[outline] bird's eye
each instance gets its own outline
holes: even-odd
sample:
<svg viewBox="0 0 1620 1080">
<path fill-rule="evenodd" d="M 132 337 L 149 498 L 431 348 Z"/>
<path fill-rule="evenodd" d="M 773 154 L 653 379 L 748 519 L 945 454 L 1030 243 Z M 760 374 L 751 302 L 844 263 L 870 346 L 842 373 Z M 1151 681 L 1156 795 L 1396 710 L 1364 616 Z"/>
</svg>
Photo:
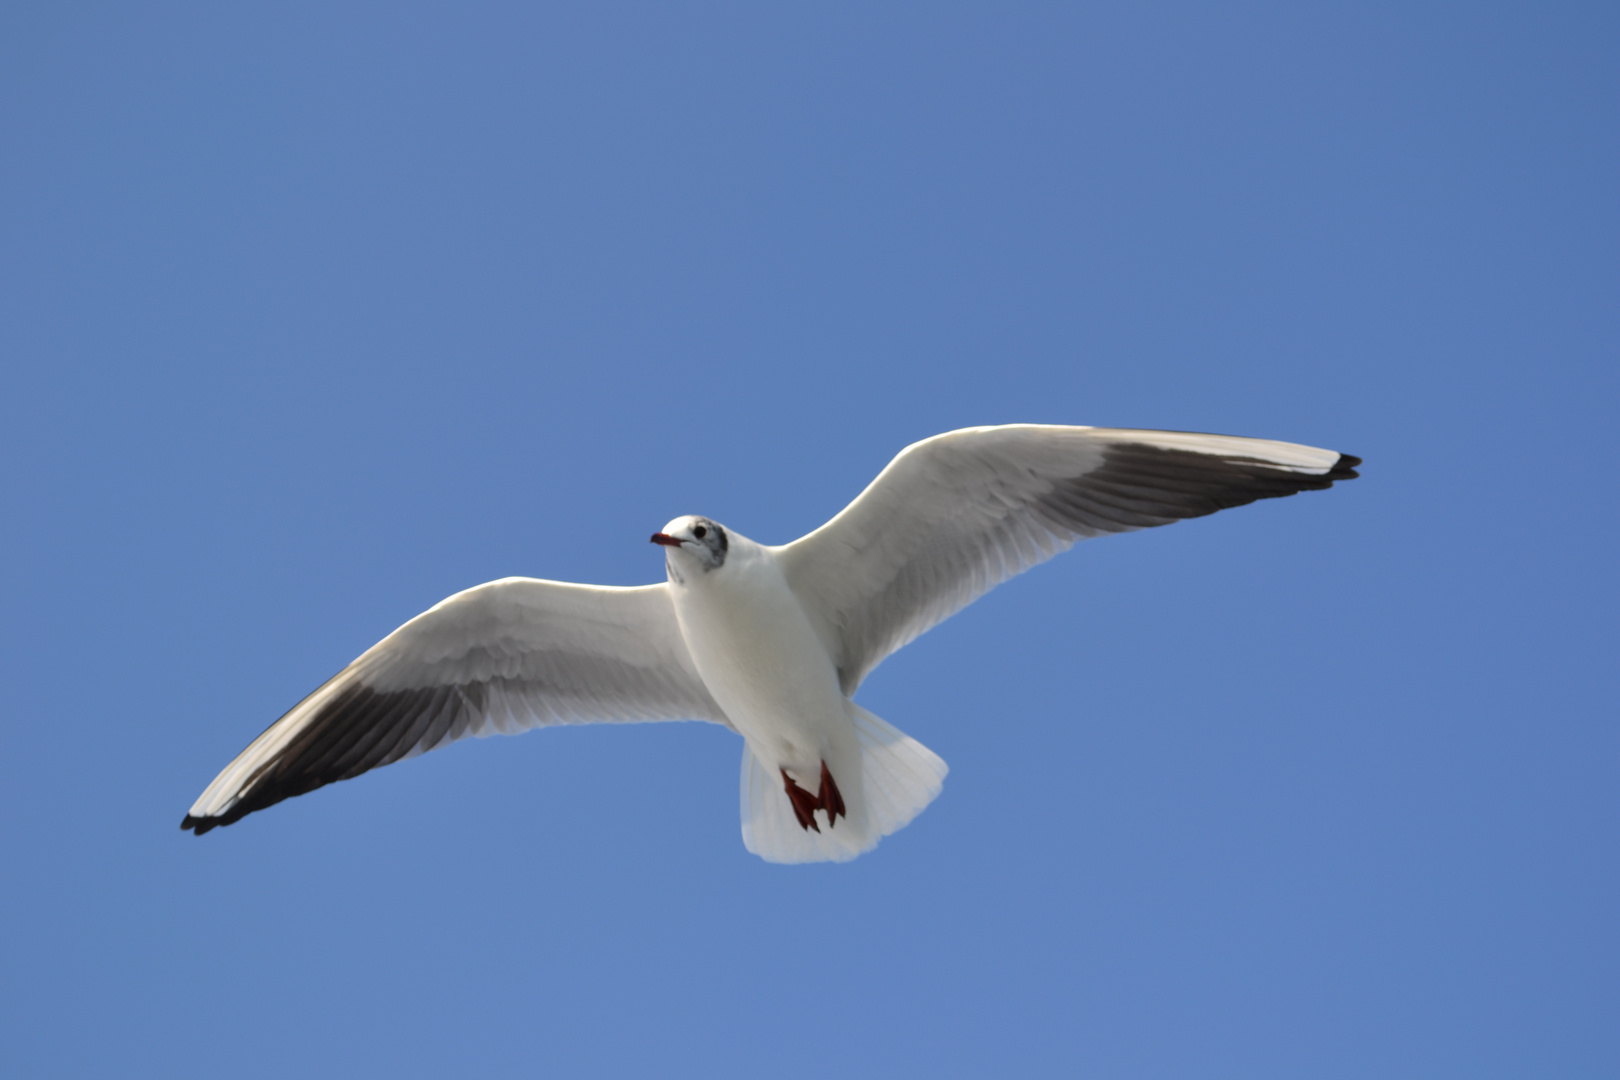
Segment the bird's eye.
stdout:
<svg viewBox="0 0 1620 1080">
<path fill-rule="evenodd" d="M 693 534 L 696 538 L 701 539 L 705 537 L 707 532 L 706 527 L 700 525 L 693 530 Z"/>
</svg>

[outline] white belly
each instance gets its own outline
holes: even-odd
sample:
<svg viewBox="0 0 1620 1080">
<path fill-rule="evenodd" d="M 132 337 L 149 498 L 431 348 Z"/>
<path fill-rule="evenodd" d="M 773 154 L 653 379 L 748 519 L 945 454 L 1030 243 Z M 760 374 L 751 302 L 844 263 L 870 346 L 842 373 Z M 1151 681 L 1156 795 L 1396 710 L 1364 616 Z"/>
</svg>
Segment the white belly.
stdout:
<svg viewBox="0 0 1620 1080">
<path fill-rule="evenodd" d="M 678 621 L 694 662 L 710 693 L 762 763 L 771 769 L 785 768 L 808 791 L 819 787 L 821 763 L 843 759 L 855 738 L 834 664 L 768 551 L 748 542 L 746 551 L 736 534 L 726 566 L 712 573 L 691 576 L 672 589 Z"/>
</svg>

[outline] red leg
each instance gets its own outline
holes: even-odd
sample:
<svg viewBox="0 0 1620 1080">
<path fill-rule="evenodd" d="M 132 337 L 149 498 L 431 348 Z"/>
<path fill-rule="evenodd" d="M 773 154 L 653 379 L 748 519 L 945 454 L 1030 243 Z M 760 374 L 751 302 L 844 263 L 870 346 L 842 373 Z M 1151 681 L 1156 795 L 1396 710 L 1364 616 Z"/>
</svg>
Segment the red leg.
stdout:
<svg viewBox="0 0 1620 1080">
<path fill-rule="evenodd" d="M 785 769 L 780 769 L 784 782 L 785 790 L 801 828 L 820 832 L 819 824 L 815 819 L 815 811 L 821 809 L 827 811 L 830 829 L 836 824 L 837 816 L 848 817 L 843 798 L 825 762 L 823 760 L 818 794 L 813 795 L 802 787 L 786 773 Z"/>
<path fill-rule="evenodd" d="M 835 825 L 837 816 L 847 816 L 845 805 L 838 787 L 824 760 L 821 769 L 819 800 L 821 807 L 827 811 L 830 827 Z"/>
<path fill-rule="evenodd" d="M 786 793 L 791 803 L 797 820 L 803 829 L 820 832 L 819 825 L 815 820 L 814 813 L 819 806 L 819 799 L 800 786 L 782 768 L 781 773 L 784 781 Z"/>
</svg>

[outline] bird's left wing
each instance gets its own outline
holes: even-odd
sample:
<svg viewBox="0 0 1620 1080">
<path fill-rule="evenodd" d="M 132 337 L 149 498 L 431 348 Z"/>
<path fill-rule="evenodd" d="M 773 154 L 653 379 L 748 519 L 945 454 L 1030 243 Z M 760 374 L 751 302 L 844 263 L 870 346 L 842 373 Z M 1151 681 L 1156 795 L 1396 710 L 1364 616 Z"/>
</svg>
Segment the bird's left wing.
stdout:
<svg viewBox="0 0 1620 1080">
<path fill-rule="evenodd" d="M 181 824 L 199 834 L 280 801 L 469 736 L 510 733 L 550 724 L 694 719 L 728 723 L 697 674 L 677 624 L 667 584 L 628 588 L 599 587 L 510 577 L 458 593 L 401 626 L 307 697 L 250 744 L 204 791 Z"/>
<path fill-rule="evenodd" d="M 903 450 L 857 499 L 824 526 L 777 551 L 783 572 L 836 663 L 844 692 L 849 695 L 883 658 L 999 583 L 1086 538 L 1167 524 L 1264 499 L 1327 487 L 1355 476 L 1360 459 L 1328 450 L 1277 441 L 1181 432 L 1030 425 L 966 428 L 926 439 Z"/>
</svg>

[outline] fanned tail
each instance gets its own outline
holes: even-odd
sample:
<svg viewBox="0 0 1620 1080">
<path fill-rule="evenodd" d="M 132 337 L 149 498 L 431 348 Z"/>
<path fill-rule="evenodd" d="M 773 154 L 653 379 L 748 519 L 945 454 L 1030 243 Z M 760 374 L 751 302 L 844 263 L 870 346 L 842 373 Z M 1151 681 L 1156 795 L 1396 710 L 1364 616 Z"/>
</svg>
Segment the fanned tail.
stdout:
<svg viewBox="0 0 1620 1080">
<path fill-rule="evenodd" d="M 745 744 L 742 763 L 741 790 L 742 833 L 746 849 L 772 863 L 795 863 L 850 860 L 876 846 L 879 840 L 905 826 L 939 794 L 949 767 L 937 754 L 852 701 L 847 704 L 859 747 L 859 762 L 832 763 L 849 809 L 835 824 L 815 831 L 801 825 L 780 777 L 765 767 Z"/>
</svg>

